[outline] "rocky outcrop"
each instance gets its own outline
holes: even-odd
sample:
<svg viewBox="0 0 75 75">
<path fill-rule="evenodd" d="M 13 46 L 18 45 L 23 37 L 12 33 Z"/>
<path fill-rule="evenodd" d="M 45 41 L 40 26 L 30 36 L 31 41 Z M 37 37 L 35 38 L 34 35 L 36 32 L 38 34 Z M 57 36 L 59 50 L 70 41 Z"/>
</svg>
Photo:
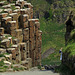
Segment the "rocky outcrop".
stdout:
<svg viewBox="0 0 75 75">
<path fill-rule="evenodd" d="M 75 12 L 74 10 L 72 11 L 71 11 L 70 15 L 67 20 L 66 23 L 66 35 L 65 33 L 66 46 L 63 51 L 63 61 L 62 59 L 63 64 L 67 66 L 71 71 L 74 71 L 75 67 L 75 14 L 74 16 Z"/>
<path fill-rule="evenodd" d="M 32 7 L 31 3 L 27 3 L 27 2 L 23 0 L 21 1 L 17 0 L 15 4 L 9 3 L 11 4 L 5 5 L 5 3 L 4 5 L 5 1 L 2 5 L 1 11 L 2 10 L 0 13 L 0 25 L 1 23 L 0 28 L 0 54 L 3 54 L 2 58 L 3 57 L 4 57 L 6 61 L 3 63 L 9 63 L 7 64 L 11 63 L 10 67 L 12 64 L 13 66 L 13 62 L 15 64 L 19 64 L 25 66 L 23 67 L 27 67 L 27 69 L 31 68 L 33 65 L 33 67 L 39 65 L 41 65 L 41 52 L 42 36 L 42 31 L 40 31 L 40 26 L 39 19 L 33 19 L 33 5 Z M 3 9 L 7 8 L 6 9 L 6 10 Z M 2 62 L 2 59 L 1 60 Z"/>
</svg>

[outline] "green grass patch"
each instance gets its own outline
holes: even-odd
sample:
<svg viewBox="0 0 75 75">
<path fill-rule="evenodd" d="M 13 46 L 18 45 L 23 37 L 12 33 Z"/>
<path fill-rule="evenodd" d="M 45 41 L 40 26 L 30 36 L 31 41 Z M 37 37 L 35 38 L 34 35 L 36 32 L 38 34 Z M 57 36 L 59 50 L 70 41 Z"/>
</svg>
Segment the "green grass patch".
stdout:
<svg viewBox="0 0 75 75">
<path fill-rule="evenodd" d="M 58 67 L 56 69 L 55 67 L 55 72 L 57 72 L 61 74 L 62 75 L 75 75 L 75 71 L 74 70 L 72 71 L 66 66 L 62 64 Z"/>
<path fill-rule="evenodd" d="M 4 60 L 0 61 L 0 66 L 3 66 L 4 65 L 4 61 L 2 61 Z"/>
<path fill-rule="evenodd" d="M 13 10 L 17 10 L 16 9 L 14 5 L 11 5 L 11 9 Z"/>
<path fill-rule="evenodd" d="M 8 37 L 12 37 L 12 39 L 13 39 L 17 38 L 10 35 L 6 35 L 5 37 L 7 40 Z"/>
<path fill-rule="evenodd" d="M 0 54 L 0 57 L 4 57 L 4 54 Z"/>
<path fill-rule="evenodd" d="M 65 52 L 69 53 L 69 57 L 74 56 L 75 56 L 75 43 L 71 44 L 70 44 L 66 46 L 63 50 L 63 52 Z"/>
<path fill-rule="evenodd" d="M 45 65 L 60 65 L 61 63 L 60 58 L 60 54 L 55 52 L 51 54 L 49 55 L 51 56 L 46 57 L 48 58 L 42 59 L 42 64 Z"/>
<path fill-rule="evenodd" d="M 43 32 L 42 37 L 42 53 L 43 53 L 50 48 L 55 48 L 56 50 L 60 49 L 60 48 L 65 46 L 65 37 L 64 39 L 65 31 L 65 25 L 63 24 L 59 24 L 55 22 L 53 22 L 49 20 L 47 21 L 43 18 L 41 19 L 40 20 L 40 25 L 41 23 L 40 28 Z"/>
</svg>

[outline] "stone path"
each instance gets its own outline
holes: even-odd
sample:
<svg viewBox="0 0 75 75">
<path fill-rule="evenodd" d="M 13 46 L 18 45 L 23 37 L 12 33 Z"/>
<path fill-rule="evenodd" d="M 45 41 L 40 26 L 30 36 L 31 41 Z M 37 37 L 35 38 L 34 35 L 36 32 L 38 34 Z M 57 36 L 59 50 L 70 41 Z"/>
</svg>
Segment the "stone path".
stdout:
<svg viewBox="0 0 75 75">
<path fill-rule="evenodd" d="M 54 73 L 50 71 L 24 71 L 20 72 L 12 72 L 0 73 L 0 75 L 60 75 L 58 73 Z"/>
</svg>

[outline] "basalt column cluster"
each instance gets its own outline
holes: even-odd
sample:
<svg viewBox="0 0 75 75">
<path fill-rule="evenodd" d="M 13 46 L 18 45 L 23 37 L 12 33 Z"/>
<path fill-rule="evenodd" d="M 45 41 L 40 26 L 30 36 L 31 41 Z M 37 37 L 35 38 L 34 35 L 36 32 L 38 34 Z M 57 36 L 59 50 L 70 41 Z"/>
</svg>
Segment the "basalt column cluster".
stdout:
<svg viewBox="0 0 75 75">
<path fill-rule="evenodd" d="M 21 66 L 22 65 L 29 68 L 32 66 L 42 65 L 41 64 L 41 52 L 42 36 L 42 31 L 40 30 L 40 26 L 39 19 L 33 19 L 33 5 L 32 7 L 31 3 L 27 3 L 27 2 L 22 0 L 22 1 L 17 0 L 15 4 L 14 2 L 12 5 L 12 3 L 5 5 L 5 2 L 4 1 L 0 2 L 0 5 L 2 5 L 2 9 L 0 9 L 0 51 L 1 51 L 0 53 L 8 53 L 12 55 L 9 55 L 9 58 L 6 54 L 7 59 L 8 57 L 9 59 L 10 60 L 6 59 L 5 60 L 5 61 L 9 61 L 9 62 L 17 64 L 21 62 Z M 14 10 L 11 8 L 14 7 Z"/>
</svg>

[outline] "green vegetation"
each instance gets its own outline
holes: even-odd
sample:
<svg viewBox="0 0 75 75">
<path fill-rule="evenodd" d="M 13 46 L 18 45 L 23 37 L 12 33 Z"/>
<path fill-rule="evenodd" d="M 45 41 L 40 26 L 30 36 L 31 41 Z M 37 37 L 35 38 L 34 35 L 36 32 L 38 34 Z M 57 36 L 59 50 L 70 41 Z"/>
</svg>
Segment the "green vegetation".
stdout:
<svg viewBox="0 0 75 75">
<path fill-rule="evenodd" d="M 0 54 L 0 57 L 4 57 L 4 54 Z"/>
<path fill-rule="evenodd" d="M 46 58 L 42 60 L 42 64 L 44 65 L 48 64 L 46 65 L 60 65 L 61 63 L 60 59 L 59 61 L 60 57 L 59 59 L 60 55 L 59 53 L 56 53 L 56 51 L 50 55 Z"/>
<path fill-rule="evenodd" d="M 25 69 L 22 67 L 19 68 L 13 67 L 13 70 L 16 71 L 21 71 L 19 70 L 23 71 Z"/>
<path fill-rule="evenodd" d="M 40 18 L 41 27 L 39 28 L 43 31 L 42 38 L 42 53 L 43 53 L 50 48 L 54 48 L 58 50 L 62 47 L 64 47 L 65 40 L 64 39 L 65 29 L 65 25 L 63 24 L 56 23 L 49 20 L 47 22 L 43 17 L 41 20 Z"/>
<path fill-rule="evenodd" d="M 17 10 L 16 9 L 14 5 L 11 5 L 11 9 L 13 10 Z"/>
<path fill-rule="evenodd" d="M 38 69 L 42 70 L 41 69 L 41 66 L 39 65 L 38 64 Z"/>
<path fill-rule="evenodd" d="M 74 56 L 75 56 L 75 43 L 71 44 L 70 44 L 65 47 L 63 51 L 64 52 L 65 52 L 69 53 L 69 57 Z"/>
<path fill-rule="evenodd" d="M 2 61 L 4 60 L 0 61 L 0 66 L 3 66 L 4 65 L 4 61 Z"/>
<path fill-rule="evenodd" d="M 57 72 L 61 74 L 62 75 L 75 75 L 75 71 L 70 71 L 70 69 L 66 66 L 62 64 L 63 65 L 61 65 L 57 68 L 55 68 L 55 72 Z"/>
<path fill-rule="evenodd" d="M 12 37 L 12 39 L 13 39 L 17 38 L 10 35 L 6 35 L 5 37 L 7 40 L 8 37 Z"/>
</svg>

